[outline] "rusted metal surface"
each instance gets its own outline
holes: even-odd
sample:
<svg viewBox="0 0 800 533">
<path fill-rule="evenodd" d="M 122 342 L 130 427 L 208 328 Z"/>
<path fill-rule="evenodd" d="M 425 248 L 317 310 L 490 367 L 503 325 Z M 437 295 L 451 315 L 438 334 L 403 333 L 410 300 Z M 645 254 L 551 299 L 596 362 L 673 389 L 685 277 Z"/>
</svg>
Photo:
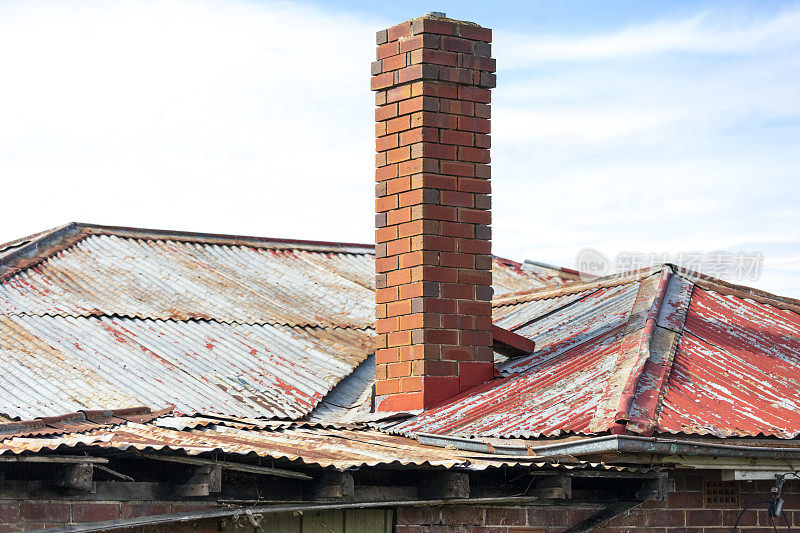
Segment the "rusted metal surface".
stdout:
<svg viewBox="0 0 800 533">
<path fill-rule="evenodd" d="M 520 372 L 540 364 L 549 358 L 554 357 L 618 327 L 623 325 L 628 321 L 638 289 L 638 283 L 632 282 L 627 284 L 601 288 L 588 293 L 577 299 L 564 299 L 561 306 L 553 311 L 542 307 L 543 315 L 530 317 L 521 310 L 516 314 L 525 316 L 527 320 L 514 328 L 509 328 L 516 333 L 535 340 L 537 350 L 533 355 L 510 361 L 501 366 L 501 371 L 505 374 Z M 514 317 L 507 317 L 496 323 L 502 326 Z M 532 302 L 533 306 L 539 307 L 536 303 Z"/>
<path fill-rule="evenodd" d="M 29 418 L 85 409 L 104 409 L 127 405 L 143 405 L 156 408 L 171 404 L 181 413 L 216 413 L 240 416 L 296 418 L 303 416 L 331 389 L 372 351 L 372 330 L 299 327 L 275 325 L 226 324 L 208 321 L 180 322 L 101 317 L 0 316 L 0 407 L 9 418 Z"/>
<path fill-rule="evenodd" d="M 562 433 L 592 434 L 621 433 L 646 435 L 680 433 L 725 437 L 765 435 L 792 439 L 800 434 L 800 317 L 783 298 L 767 304 L 768 296 L 760 292 L 758 301 L 741 298 L 746 290 L 703 279 L 703 283 L 730 294 L 707 290 L 695 285 L 692 277 L 669 265 L 640 275 L 616 279 L 612 286 L 607 280 L 564 287 L 562 295 L 555 290 L 534 291 L 515 304 L 496 321 L 538 342 L 534 355 L 500 364 L 504 377 L 474 388 L 391 429 L 406 434 L 418 432 L 446 435 L 494 437 L 522 437 L 553 436 Z"/>
<path fill-rule="evenodd" d="M 495 257 L 493 260 L 493 277 L 492 279 L 495 295 L 499 295 L 511 292 L 522 291 L 543 287 L 559 285 L 573 281 L 569 275 L 559 276 L 554 273 L 547 274 L 526 269 L 519 263 L 505 259 Z"/>
<path fill-rule="evenodd" d="M 256 324 L 323 325 L 364 328 L 372 325 L 374 310 L 374 271 L 372 246 L 360 245 L 217 236 L 122 228 L 101 228 L 74 224 L 47 234 L 45 241 L 27 240 L 9 246 L 26 248 L 25 259 L 19 259 L 21 252 L 13 249 L 14 265 L 1 264 L 17 273 L 0 283 L 0 314 L 79 316 L 117 316 L 171 320 L 197 319 Z M 500 294 L 561 283 L 559 278 L 523 271 L 518 263 L 497 258 L 494 262 L 495 293 Z"/>
<path fill-rule="evenodd" d="M 617 327 L 563 353 L 553 356 L 525 371 L 475 387 L 442 406 L 429 410 L 391 429 L 404 435 L 418 432 L 466 436 L 521 438 L 557 435 L 561 433 L 585 433 L 605 390 L 607 378 L 614 366 L 621 342 L 623 327 Z"/>
<path fill-rule="evenodd" d="M 136 407 L 108 410 L 88 410 L 48 417 L 42 417 L 31 420 L 16 421 L 0 424 L 0 441 L 16 437 L 42 437 L 85 432 L 107 426 L 122 424 L 129 422 L 146 423 L 168 414 L 173 409 L 169 408 L 153 411 L 146 407 Z"/>
<path fill-rule="evenodd" d="M 108 424 L 61 435 L 19 435 L 0 440 L 0 454 L 42 453 L 79 448 L 83 452 L 118 450 L 123 452 L 152 451 L 163 454 L 178 452 L 192 456 L 208 453 L 263 457 L 300 465 L 331 467 L 342 470 L 365 466 L 388 465 L 454 467 L 478 470 L 501 466 L 524 465 L 528 467 L 565 470 L 596 469 L 621 471 L 627 468 L 594 462 L 574 461 L 564 464 L 548 459 L 533 461 L 528 457 L 456 450 L 452 448 L 422 444 L 415 439 L 385 433 L 371 429 L 325 426 L 303 423 L 286 424 L 270 427 L 257 427 L 242 419 L 220 417 L 209 423 L 195 425 L 190 417 L 165 416 L 143 423 Z"/>
<path fill-rule="evenodd" d="M 657 422 L 657 432 L 666 433 L 709 434 L 723 437 L 765 435 L 792 439 L 800 434 L 800 316 L 793 311 L 777 309 L 773 306 L 695 287 L 685 321 L 683 333 L 678 344 Z"/>
<path fill-rule="evenodd" d="M 172 241 L 123 238 L 112 235 L 93 235 L 39 264 L 12 277 L 0 286 L 0 314 L 58 315 L 63 316 L 119 316 L 168 320 L 203 319 L 229 323 L 354 326 L 366 328 L 373 320 L 373 292 L 370 285 L 364 285 L 374 274 L 371 254 L 337 254 L 299 250 L 262 249 L 244 246 L 225 246 Z"/>
</svg>

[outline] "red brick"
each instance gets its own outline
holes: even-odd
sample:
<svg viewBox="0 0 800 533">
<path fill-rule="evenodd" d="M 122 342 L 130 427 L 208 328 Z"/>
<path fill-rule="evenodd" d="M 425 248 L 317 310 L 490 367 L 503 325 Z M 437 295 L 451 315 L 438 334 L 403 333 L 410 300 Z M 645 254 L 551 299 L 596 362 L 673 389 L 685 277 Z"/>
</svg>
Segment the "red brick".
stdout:
<svg viewBox="0 0 800 533">
<path fill-rule="evenodd" d="M 506 526 L 517 525 L 522 526 L 526 525 L 527 514 L 525 508 L 515 507 L 491 507 L 486 509 L 486 525 L 502 525 Z"/>
<path fill-rule="evenodd" d="M 395 41 L 403 37 L 407 37 L 410 32 L 410 22 L 406 22 L 393 26 L 387 29 L 387 36 L 389 41 Z"/>
<path fill-rule="evenodd" d="M 490 155 L 488 150 L 481 148 L 475 148 L 462 146 L 458 148 L 458 159 L 462 161 L 467 161 L 479 163 L 489 163 L 490 159 Z M 394 162 L 386 158 L 389 163 Z"/>
<path fill-rule="evenodd" d="M 442 161 L 440 165 L 441 173 L 451 175 L 467 177 L 473 177 L 475 174 L 475 166 L 469 163 L 457 161 Z"/>
<path fill-rule="evenodd" d="M 412 219 L 425 218 L 439 220 L 445 220 L 456 221 L 459 213 L 455 207 L 428 204 L 411 206 L 411 215 Z"/>
<path fill-rule="evenodd" d="M 399 392 L 399 379 L 388 379 L 386 380 L 376 381 L 375 386 L 376 394 L 380 395 L 387 394 L 391 394 Z"/>
<path fill-rule="evenodd" d="M 408 130 L 410 127 L 410 116 L 401 116 L 396 118 L 386 121 L 386 128 L 387 134 L 392 134 L 404 130 Z M 484 120 L 482 119 L 475 119 L 478 120 Z"/>
<path fill-rule="evenodd" d="M 484 42 L 492 42 L 492 30 L 489 28 L 484 28 L 476 25 L 460 24 L 457 27 L 457 32 L 459 36 L 467 39 L 476 40 Z"/>
<path fill-rule="evenodd" d="M 403 176 L 391 179 L 386 181 L 386 191 L 388 195 L 401 193 L 407 191 L 411 189 L 411 179 L 407 176 Z M 397 211 L 405 211 L 402 208 Z"/>
<path fill-rule="evenodd" d="M 410 148 L 407 146 L 405 146 L 390 150 L 386 152 L 386 162 L 390 164 L 408 160 L 411 156 L 410 152 Z"/>
<path fill-rule="evenodd" d="M 431 33 L 457 36 L 457 25 L 453 22 L 430 18 L 419 18 L 421 19 L 416 19 L 411 22 L 411 31 L 413 34 L 426 33 Z"/>
<path fill-rule="evenodd" d="M 421 126 L 451 129 L 456 129 L 459 125 L 459 119 L 484 120 L 486 119 L 475 119 L 471 117 L 460 117 L 455 115 L 426 111 L 421 111 L 411 115 L 411 127 L 423 127 Z"/>
<path fill-rule="evenodd" d="M 490 103 L 491 99 L 491 93 L 489 89 L 487 89 L 469 86 L 458 86 L 458 98 L 460 99 L 483 103 Z"/>
<path fill-rule="evenodd" d="M 411 153 L 412 157 L 428 157 L 440 159 L 456 159 L 457 151 L 456 147 L 451 145 L 435 143 L 429 143 L 418 143 L 411 146 Z"/>
<path fill-rule="evenodd" d="M 686 510 L 686 526 L 713 526 L 722 524 L 722 515 L 720 510 L 695 509 L 695 510 Z"/>
<path fill-rule="evenodd" d="M 402 85 L 397 87 L 393 87 L 386 90 L 386 103 L 391 103 L 406 99 L 412 97 L 412 88 L 408 85 Z"/>
<path fill-rule="evenodd" d="M 442 523 L 441 516 L 441 507 L 400 507 L 396 508 L 396 521 L 397 525 L 434 525 Z"/>
<path fill-rule="evenodd" d="M 391 225 L 396 224 L 400 224 L 411 220 L 411 208 L 407 207 L 393 210 L 386 212 L 386 223 Z"/>
<path fill-rule="evenodd" d="M 487 194 L 491 194 L 491 183 L 489 180 L 481 178 L 474 178 L 460 177 L 458 180 L 458 190 L 465 192 Z"/>
<path fill-rule="evenodd" d="M 398 295 L 398 291 L 396 287 L 390 288 L 380 288 L 376 290 L 376 303 L 383 303 L 390 302 L 396 300 Z"/>
<path fill-rule="evenodd" d="M 406 58 L 405 54 L 401 54 L 397 55 L 391 56 L 382 60 L 382 68 L 383 72 L 391 71 L 400 69 L 406 66 Z"/>
<path fill-rule="evenodd" d="M 433 235 L 423 235 L 411 237 L 411 248 L 414 250 L 430 250 L 444 252 L 456 252 L 458 248 L 458 243 L 456 238 Z"/>
<path fill-rule="evenodd" d="M 384 348 L 376 350 L 375 355 L 375 359 L 377 364 L 383 364 L 395 362 L 399 360 L 399 352 L 397 348 Z"/>
<path fill-rule="evenodd" d="M 441 204 L 444 205 L 458 207 L 465 207 L 470 208 L 474 206 L 474 194 L 455 191 L 441 191 L 440 200 Z"/>
<path fill-rule="evenodd" d="M 375 110 L 375 120 L 380 121 L 387 120 L 396 117 L 398 113 L 398 104 L 394 103 L 378 107 Z"/>
<path fill-rule="evenodd" d="M 491 316 L 491 303 L 479 301 L 474 302 L 470 301 L 458 301 L 458 312 L 462 314 L 466 314 L 478 316 Z"/>
<path fill-rule="evenodd" d="M 438 129 L 429 127 L 421 127 L 402 132 L 399 135 L 399 145 L 408 145 L 421 142 L 438 142 Z"/>
<path fill-rule="evenodd" d="M 474 255 L 470 254 L 454 253 L 442 252 L 440 255 L 440 264 L 443 266 L 473 269 L 475 264 Z"/>
<path fill-rule="evenodd" d="M 443 283 L 441 287 L 441 297 L 459 299 L 470 299 L 474 298 L 474 287 L 466 284 L 452 283 Z"/>
<path fill-rule="evenodd" d="M 474 115 L 474 103 L 470 101 L 455 100 L 447 99 L 441 99 L 439 103 L 439 112 L 461 115 L 470 116 Z"/>
<path fill-rule="evenodd" d="M 119 504 L 101 503 L 95 503 L 77 502 L 72 504 L 72 509 L 73 521 L 77 523 L 105 521 L 110 520 L 114 520 L 119 518 L 120 510 Z"/>
<path fill-rule="evenodd" d="M 422 94 L 442 98 L 456 99 L 459 98 L 459 90 L 457 86 L 450 84 L 432 81 L 428 81 L 424 82 L 416 82 L 412 87 L 412 95 Z M 474 100 L 471 97 L 470 100 Z"/>
<path fill-rule="evenodd" d="M 379 74 L 371 78 L 371 86 L 372 90 L 386 88 L 392 86 L 394 83 L 394 75 L 391 71 L 387 73 Z"/>
<path fill-rule="evenodd" d="M 442 507 L 442 522 L 451 526 L 462 525 L 482 525 L 484 522 L 484 509 L 480 507 L 457 506 Z"/>
<path fill-rule="evenodd" d="M 489 211 L 464 208 L 458 208 L 458 221 L 472 224 L 491 224 L 491 212 Z"/>
<path fill-rule="evenodd" d="M 458 59 L 456 54 L 450 51 L 422 48 L 410 52 L 410 56 L 411 64 L 429 63 L 454 67 L 458 64 Z"/>
<path fill-rule="evenodd" d="M 64 523 L 68 522 L 70 518 L 70 504 L 53 502 L 38 501 L 36 502 L 22 502 L 20 505 L 20 517 L 23 522 L 35 522 Z"/>
<path fill-rule="evenodd" d="M 7 502 L 0 502 L 0 522 L 13 523 L 17 523 L 20 519 L 20 504 L 17 502 L 5 501 Z"/>
<path fill-rule="evenodd" d="M 441 49 L 467 54 L 472 54 L 474 50 L 474 42 L 471 40 L 448 36 L 441 36 Z"/>
<path fill-rule="evenodd" d="M 474 229 L 475 227 L 473 224 L 457 222 L 452 222 L 442 221 L 440 224 L 440 234 L 444 236 L 449 236 L 453 237 L 466 238 L 470 239 L 475 237 Z"/>
<path fill-rule="evenodd" d="M 399 142 L 399 137 L 396 133 L 391 135 L 389 135 L 376 138 L 376 151 L 382 151 L 397 147 Z"/>
<path fill-rule="evenodd" d="M 458 116 L 458 129 L 460 130 L 486 134 L 490 133 L 490 121 L 487 119 L 464 116 Z M 391 133 L 389 125 L 387 123 L 387 132 Z"/>
<path fill-rule="evenodd" d="M 464 132 L 456 130 L 441 130 L 441 142 L 447 144 L 451 144 L 465 146 L 472 146 L 474 141 L 474 134 L 468 132 Z"/>
<path fill-rule="evenodd" d="M 397 42 L 390 42 L 378 46 L 376 53 L 376 59 L 380 60 L 397 54 L 399 53 L 399 46 Z"/>
</svg>

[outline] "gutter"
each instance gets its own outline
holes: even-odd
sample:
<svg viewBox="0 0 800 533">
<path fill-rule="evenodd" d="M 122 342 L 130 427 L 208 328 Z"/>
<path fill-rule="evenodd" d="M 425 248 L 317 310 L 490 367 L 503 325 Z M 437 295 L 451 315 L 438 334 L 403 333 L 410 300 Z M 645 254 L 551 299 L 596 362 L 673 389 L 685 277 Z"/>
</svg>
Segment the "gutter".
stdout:
<svg viewBox="0 0 800 533">
<path fill-rule="evenodd" d="M 566 456 L 577 457 L 611 453 L 622 453 L 742 458 L 753 459 L 800 459 L 800 447 L 772 447 L 706 443 L 682 439 L 666 439 L 651 437 L 624 435 L 609 435 L 562 443 L 537 446 L 503 445 L 465 438 L 421 433 L 415 435 L 420 444 L 455 448 L 459 450 L 493 454 L 504 460 L 511 456 L 525 456 L 539 458 Z M 481 458 L 491 460 L 491 456 Z"/>
</svg>

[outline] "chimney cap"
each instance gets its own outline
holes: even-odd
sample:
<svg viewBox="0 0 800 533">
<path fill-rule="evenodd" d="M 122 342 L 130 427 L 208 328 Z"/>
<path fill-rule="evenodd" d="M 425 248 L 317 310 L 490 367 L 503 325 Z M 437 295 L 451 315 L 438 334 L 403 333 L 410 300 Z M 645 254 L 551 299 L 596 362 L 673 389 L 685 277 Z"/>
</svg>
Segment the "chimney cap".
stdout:
<svg viewBox="0 0 800 533">
<path fill-rule="evenodd" d="M 446 13 L 444 12 L 439 12 L 434 11 L 427 13 L 427 15 L 425 16 L 444 18 L 446 18 Z"/>
</svg>

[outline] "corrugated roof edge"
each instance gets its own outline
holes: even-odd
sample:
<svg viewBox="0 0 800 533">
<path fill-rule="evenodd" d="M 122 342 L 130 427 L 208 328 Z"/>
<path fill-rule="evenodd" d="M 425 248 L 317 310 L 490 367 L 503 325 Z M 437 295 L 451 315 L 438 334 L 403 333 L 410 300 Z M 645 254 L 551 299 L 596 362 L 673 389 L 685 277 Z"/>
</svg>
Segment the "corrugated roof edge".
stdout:
<svg viewBox="0 0 800 533">
<path fill-rule="evenodd" d="M 565 267 L 561 267 L 542 262 L 529 260 L 527 258 L 521 266 L 523 270 L 529 270 L 541 275 L 554 276 L 568 279 L 574 281 L 593 281 L 599 277 Z"/>
<path fill-rule="evenodd" d="M 157 240 L 165 240 L 234 246 L 238 245 L 260 248 L 298 250 L 373 255 L 375 246 L 371 244 L 347 243 L 218 234 L 213 234 L 182 231 L 99 225 L 79 222 L 72 222 L 61 226 L 25 237 L 0 245 L 0 278 L 4 278 L 43 260 L 91 235 L 109 235 L 118 237 Z"/>
<path fill-rule="evenodd" d="M 557 297 L 593 289 L 609 287 L 635 282 L 661 271 L 663 265 L 629 273 L 609 275 L 595 280 L 583 282 L 576 282 L 509 293 L 493 299 L 493 306 L 498 307 L 508 305 L 513 305 L 530 301 Z"/>
</svg>

